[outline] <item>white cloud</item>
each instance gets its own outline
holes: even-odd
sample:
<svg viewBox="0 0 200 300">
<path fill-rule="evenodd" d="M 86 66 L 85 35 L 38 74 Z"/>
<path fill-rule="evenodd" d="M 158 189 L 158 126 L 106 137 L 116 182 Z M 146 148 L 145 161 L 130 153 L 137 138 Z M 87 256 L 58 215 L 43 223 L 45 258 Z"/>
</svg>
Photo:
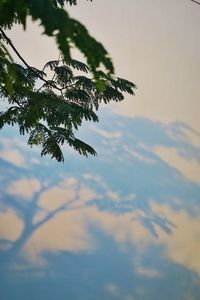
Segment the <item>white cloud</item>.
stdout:
<svg viewBox="0 0 200 300">
<path fill-rule="evenodd" d="M 96 194 L 97 193 L 93 190 L 83 185 L 84 184 L 80 185 L 75 178 L 71 177 L 66 179 L 61 183 L 62 184 L 56 186 L 56 185 L 46 189 L 44 192 L 42 192 L 39 198 L 38 202 L 41 208 L 51 211 L 53 211 L 58 208 L 66 204 L 66 208 L 69 206 L 74 208 L 80 206 L 84 206 L 87 202 L 91 200 L 98 199 L 100 196 Z"/>
<path fill-rule="evenodd" d="M 49 216 L 48 215 L 48 211 L 40 209 L 35 215 L 33 218 L 33 224 L 36 224 L 41 221 L 45 219 L 45 217 Z"/>
<path fill-rule="evenodd" d="M 95 238 L 90 233 L 91 224 L 98 227 L 102 230 L 116 242 L 121 250 L 123 250 L 124 245 L 132 245 L 138 248 L 141 256 L 154 245 L 162 245 L 166 250 L 166 254 L 170 260 L 200 274 L 199 254 L 200 252 L 200 218 L 188 215 L 186 211 L 174 211 L 166 205 L 157 204 L 154 200 L 150 200 L 150 205 L 151 209 L 154 214 L 163 216 L 175 225 L 171 228 L 171 233 L 167 234 L 161 227 L 154 223 L 154 228 L 159 238 L 154 237 L 148 229 L 140 222 L 140 217 L 148 217 L 145 212 L 138 209 L 119 215 L 104 211 L 100 211 L 95 207 L 85 207 L 85 203 L 97 196 L 94 191 L 82 185 L 80 185 L 77 193 L 77 181 L 72 178 L 59 186 L 51 188 L 42 194 L 39 201 L 43 208 L 38 213 L 33 220 L 33 224 L 43 220 L 63 203 L 67 203 L 76 195 L 76 200 L 71 202 L 69 208 L 59 211 L 34 231 L 23 247 L 22 252 L 28 261 L 37 265 L 43 265 L 47 263 L 43 256 L 45 252 L 57 253 L 61 251 L 70 251 L 75 252 L 92 251 L 96 248 Z M 23 221 L 18 217 L 14 211 L 8 209 L 0 214 L 0 238 L 5 239 L 16 240 L 20 235 L 23 229 Z M 40 184 L 36 181 L 32 181 L 32 189 L 26 189 L 22 191 L 23 181 L 13 182 L 12 192 L 26 199 L 32 197 L 33 193 L 40 188 Z M 161 275 L 153 268 L 149 268 L 140 264 L 136 264 L 135 269 L 137 273 L 147 277 L 155 277 Z M 67 187 L 71 193 L 67 199 L 66 195 Z"/>
<path fill-rule="evenodd" d="M 65 204 L 70 201 L 75 200 L 76 192 L 75 190 L 71 189 L 70 190 L 65 187 L 53 186 L 55 187 L 50 188 L 43 192 L 41 194 L 39 198 L 38 203 L 42 208 L 47 210 L 52 211 L 56 209 L 62 205 Z"/>
<path fill-rule="evenodd" d="M 115 297 L 119 295 L 119 290 L 118 286 L 112 283 L 110 283 L 106 285 L 105 288 L 105 289 L 110 295 Z"/>
<path fill-rule="evenodd" d="M 147 267 L 141 264 L 141 261 L 140 263 L 138 256 L 135 260 L 134 258 L 134 271 L 138 274 L 142 276 L 151 278 L 160 277 L 161 275 L 161 273 L 156 269 L 152 267 Z"/>
<path fill-rule="evenodd" d="M 2 210 L 0 213 L 0 239 L 3 239 L 13 241 L 17 240 L 20 236 L 22 232 L 24 226 L 23 222 L 20 217 L 18 217 L 16 213 L 13 209 L 9 208 L 5 208 L 3 212 Z"/>
<path fill-rule="evenodd" d="M 41 185 L 39 181 L 36 179 L 22 179 L 11 182 L 10 184 L 6 191 L 9 194 L 14 196 L 19 197 L 24 200 L 31 200 L 34 194 L 40 190 L 41 189 Z"/>
<path fill-rule="evenodd" d="M 127 145 L 124 145 L 123 149 L 124 147 L 124 149 L 129 155 L 135 159 L 151 165 L 155 163 L 155 160 L 152 159 L 143 155 L 138 151 L 130 149 Z"/>
<path fill-rule="evenodd" d="M 22 250 L 26 259 L 31 263 L 38 265 L 43 265 L 47 263 L 43 257 L 44 252 L 48 252 L 57 253 L 61 251 L 71 251 L 73 252 L 92 251 L 96 248 L 95 237 L 91 236 L 90 230 L 92 224 L 99 227 L 108 235 L 120 245 L 127 241 L 135 246 L 139 247 L 141 251 L 147 247 L 152 241 L 152 237 L 149 235 L 148 230 L 143 227 L 135 218 L 133 222 L 133 214 L 129 213 L 121 216 L 97 210 L 95 207 L 91 207 L 79 208 L 81 207 L 75 209 L 63 210 L 57 213 L 45 223 L 43 224 L 32 234 Z M 48 215 L 42 211 L 34 221 L 34 223 L 44 218 Z"/>
<path fill-rule="evenodd" d="M 40 163 L 39 159 L 32 156 L 33 151 L 34 152 L 38 152 L 38 148 L 31 149 L 25 142 L 23 139 L 18 138 L 14 137 L 10 138 L 6 137 L 2 137 L 1 140 L 2 149 L 0 149 L 0 157 L 5 160 L 14 165 L 18 167 L 27 168 L 34 164 L 38 164 Z M 28 154 L 31 153 L 31 155 Z"/>
<path fill-rule="evenodd" d="M 6 150 L 1 150 L 0 153 L 0 157 L 5 160 L 12 164 L 13 164 L 18 167 L 24 167 L 26 166 L 24 158 L 19 150 L 4 149 Z"/>
<path fill-rule="evenodd" d="M 106 194 L 108 197 L 115 201 L 120 201 L 120 195 L 116 192 L 111 191 L 113 190 L 109 190 Z"/>
<path fill-rule="evenodd" d="M 75 252 L 86 251 L 91 251 L 94 247 L 93 241 L 86 226 L 85 211 L 83 208 L 82 210 L 68 211 L 63 211 L 55 215 L 53 219 L 44 224 L 35 231 L 25 245 L 23 249 L 26 259 L 31 262 L 37 265 L 45 265 L 46 262 L 42 255 L 46 252 L 56 253 L 62 251 L 71 251 Z"/>
<path fill-rule="evenodd" d="M 187 142 L 191 143 L 194 147 L 196 147 L 200 148 L 200 133 L 198 133 L 190 129 L 186 128 L 182 129 L 183 134 Z"/>
<path fill-rule="evenodd" d="M 93 132 L 94 131 L 103 137 L 109 139 L 113 139 L 120 138 L 122 136 L 122 132 L 120 131 L 113 131 L 115 132 L 108 131 L 101 129 L 100 129 L 96 127 L 92 127 Z"/>
<path fill-rule="evenodd" d="M 169 221 L 173 222 L 175 226 L 173 228 L 171 234 L 168 234 L 155 224 L 156 231 L 158 235 L 158 243 L 163 245 L 169 258 L 174 262 L 178 264 L 182 265 L 191 270 L 197 272 L 200 276 L 200 263 L 199 259 L 200 247 L 200 216 L 196 217 L 188 215 L 186 211 L 182 210 L 178 212 L 172 210 L 169 206 L 155 203 L 156 202 L 152 202 L 151 207 L 154 212 L 155 213 L 164 215 Z"/>
<path fill-rule="evenodd" d="M 139 267 L 136 270 L 136 272 L 140 275 L 147 277 L 153 278 L 158 277 L 160 276 L 160 272 L 159 274 L 158 270 L 152 268 L 142 267 L 143 266 Z"/>
<path fill-rule="evenodd" d="M 136 195 L 133 193 L 131 193 L 127 195 L 126 198 L 128 200 L 136 200 Z"/>
<path fill-rule="evenodd" d="M 189 158 L 187 159 L 181 156 L 176 148 L 171 148 L 162 146 L 158 146 L 153 149 L 153 150 L 156 155 L 157 155 L 164 161 L 172 167 L 177 169 L 184 177 L 199 184 L 200 184 L 200 162 L 193 158 Z"/>
</svg>

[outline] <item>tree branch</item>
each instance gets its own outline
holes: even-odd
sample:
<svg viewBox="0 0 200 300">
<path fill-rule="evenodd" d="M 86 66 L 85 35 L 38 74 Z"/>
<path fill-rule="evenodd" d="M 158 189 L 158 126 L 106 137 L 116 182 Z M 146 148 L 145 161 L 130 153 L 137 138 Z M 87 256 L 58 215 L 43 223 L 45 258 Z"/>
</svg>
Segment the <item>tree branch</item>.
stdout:
<svg viewBox="0 0 200 300">
<path fill-rule="evenodd" d="M 200 5 L 200 2 L 199 2 L 195 0 L 189 0 L 195 3 Z"/>
<path fill-rule="evenodd" d="M 18 57 L 23 63 L 27 68 L 31 69 L 32 72 L 36 74 L 38 78 L 39 78 L 44 82 L 56 89 L 60 91 L 62 90 L 62 89 L 55 85 L 49 82 L 49 81 L 45 79 L 32 68 L 24 59 L 20 54 L 10 39 L 5 33 L 1 27 L 0 26 L 0 31 L 2 35 L 7 42 L 13 50 Z"/>
</svg>

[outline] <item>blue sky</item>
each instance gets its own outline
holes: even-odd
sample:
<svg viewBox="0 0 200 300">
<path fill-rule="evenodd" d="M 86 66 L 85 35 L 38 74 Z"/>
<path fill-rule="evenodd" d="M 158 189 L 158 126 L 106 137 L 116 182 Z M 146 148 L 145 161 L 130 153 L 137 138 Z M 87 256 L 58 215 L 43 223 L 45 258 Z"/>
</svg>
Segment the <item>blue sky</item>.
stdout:
<svg viewBox="0 0 200 300">
<path fill-rule="evenodd" d="M 7 157 L 1 155 L 1 184 L 2 188 L 0 220 L 1 256 L 1 291 L 6 299 L 24 299 L 29 295 L 30 299 L 64 299 L 68 297 L 79 299 L 157 299 L 198 299 L 200 274 L 199 255 L 199 236 L 200 210 L 199 201 L 200 185 L 184 176 L 179 170 L 169 165 L 158 155 L 154 149 L 160 147 L 172 148 L 182 152 L 185 160 L 199 159 L 197 149 L 186 141 L 180 133 L 183 124 L 172 124 L 168 126 L 142 118 L 119 117 L 104 109 L 100 113 L 101 123 L 97 126 L 86 124 L 79 134 L 86 139 L 91 140 L 98 153 L 98 157 L 86 159 L 67 150 L 65 164 L 59 164 L 47 158 L 41 158 L 38 150 L 31 150 L 27 147 L 23 138 L 19 138 L 15 129 L 6 129 L 1 132 L 2 141 L 0 153 L 10 153 Z"/>
</svg>

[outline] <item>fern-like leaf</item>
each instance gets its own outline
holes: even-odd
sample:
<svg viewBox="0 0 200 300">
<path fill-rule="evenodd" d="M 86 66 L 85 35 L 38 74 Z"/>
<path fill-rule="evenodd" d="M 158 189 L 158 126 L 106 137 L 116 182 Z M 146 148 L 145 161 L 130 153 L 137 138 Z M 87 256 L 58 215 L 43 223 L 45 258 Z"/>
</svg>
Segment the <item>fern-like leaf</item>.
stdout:
<svg viewBox="0 0 200 300">
<path fill-rule="evenodd" d="M 74 59 L 71 59 L 67 64 L 77 70 L 87 73 L 89 72 L 89 67 L 85 64 L 81 62 Z"/>
<path fill-rule="evenodd" d="M 54 61 L 50 61 L 45 64 L 43 68 L 44 71 L 46 68 L 51 68 L 49 69 L 54 70 L 54 68 L 58 66 L 59 62 L 59 60 L 52 60 Z"/>
<path fill-rule="evenodd" d="M 75 139 L 70 138 L 69 140 L 68 138 L 68 142 L 71 147 L 72 147 L 81 154 L 87 157 L 88 157 L 88 154 L 95 156 L 97 155 L 96 151 L 90 146 L 82 141 L 78 139 L 74 138 Z"/>
</svg>

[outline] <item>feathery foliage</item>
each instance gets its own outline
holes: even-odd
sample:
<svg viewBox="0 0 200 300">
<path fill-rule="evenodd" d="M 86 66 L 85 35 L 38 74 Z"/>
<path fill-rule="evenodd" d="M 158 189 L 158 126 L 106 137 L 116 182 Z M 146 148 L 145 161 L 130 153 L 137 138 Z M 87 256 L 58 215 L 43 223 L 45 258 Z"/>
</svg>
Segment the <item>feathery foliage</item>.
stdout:
<svg viewBox="0 0 200 300">
<path fill-rule="evenodd" d="M 44 30 L 44 33 L 49 36 L 53 36 L 66 62 L 71 59 L 70 50 L 71 46 L 75 46 L 83 53 L 92 72 L 96 77 L 96 71 L 102 63 L 108 72 L 113 73 L 114 71 L 112 62 L 108 54 L 103 45 L 94 39 L 89 33 L 85 26 L 76 20 L 70 17 L 66 10 L 63 7 L 65 3 L 72 5 L 78 4 L 76 0 L 72 0 L 2 0 L 0 2 L 0 28 L 12 28 L 13 24 L 19 23 L 23 25 L 24 29 L 26 28 L 27 17 L 30 15 L 33 21 L 39 21 Z"/>
<path fill-rule="evenodd" d="M 70 0 L 5 0 L 0 2 L 0 97 L 8 103 L 8 108 L 0 111 L 0 129 L 6 124 L 18 126 L 20 134 L 29 134 L 28 143 L 31 147 L 37 144 L 41 146 L 41 155 L 49 155 L 59 161 L 64 161 L 64 156 L 60 147 L 66 143 L 84 156 L 97 154 L 91 146 L 76 138 L 74 134 L 84 120 L 98 122 L 97 111 L 101 102 L 120 101 L 124 100 L 124 93 L 134 94 L 133 90 L 137 87 L 130 81 L 120 78 L 114 77 L 112 63 L 103 46 L 90 36 L 85 27 L 75 20 L 71 19 L 63 7 L 65 3 L 76 5 L 76 1 Z M 55 36 L 59 48 L 61 52 L 61 59 L 47 62 L 42 70 L 29 66 L 17 50 L 5 32 L 5 28 L 11 28 L 17 21 L 26 27 L 26 17 L 31 14 L 33 20 L 40 20 L 46 34 Z M 80 62 L 70 57 L 70 42 L 86 55 L 87 64 Z M 9 45 L 12 48 L 22 63 L 21 65 L 14 62 L 8 50 Z M 100 63 L 103 64 L 107 73 L 102 72 L 99 68 Z"/>
</svg>

